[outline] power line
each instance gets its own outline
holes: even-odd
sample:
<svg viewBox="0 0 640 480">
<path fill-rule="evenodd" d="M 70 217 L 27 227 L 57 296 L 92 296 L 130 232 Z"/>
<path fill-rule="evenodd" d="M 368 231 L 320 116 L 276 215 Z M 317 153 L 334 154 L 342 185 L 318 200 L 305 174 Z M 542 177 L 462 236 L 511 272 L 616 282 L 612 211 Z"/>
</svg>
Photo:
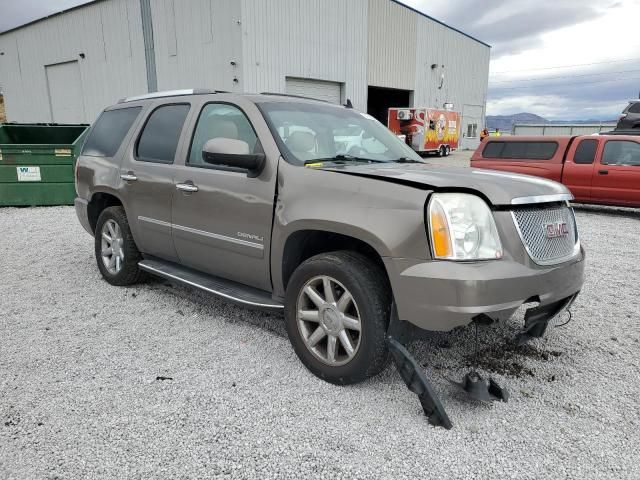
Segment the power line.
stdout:
<svg viewBox="0 0 640 480">
<path fill-rule="evenodd" d="M 558 66 L 544 67 L 527 69 L 507 70 L 509 71 L 492 72 L 491 75 L 503 74 L 517 72 L 534 71 L 547 70 L 569 68 L 587 66 L 595 65 L 608 64 L 622 62 L 627 62 L 640 60 L 640 57 L 635 58 L 614 60 L 599 62 L 586 63 L 582 64 L 562 65 Z"/>
<path fill-rule="evenodd" d="M 632 70 L 628 70 L 608 72 L 603 72 L 587 74 L 566 75 L 560 76 L 545 77 L 522 79 L 515 79 L 509 80 L 495 81 L 489 82 L 493 84 L 500 83 L 510 83 L 527 82 L 544 81 L 556 79 L 597 76 L 639 72 L 640 72 L 640 69 L 634 69 Z"/>
<path fill-rule="evenodd" d="M 599 80 L 586 82 L 570 83 L 561 83 L 542 85 L 527 85 L 523 86 L 509 87 L 505 88 L 497 87 L 500 91 L 510 90 L 525 89 L 531 89 L 549 87 L 564 87 L 584 85 L 604 83 L 615 82 L 619 82 L 631 80 L 640 80 L 640 77 L 631 77 L 627 78 L 611 79 L 603 80 Z"/>
</svg>

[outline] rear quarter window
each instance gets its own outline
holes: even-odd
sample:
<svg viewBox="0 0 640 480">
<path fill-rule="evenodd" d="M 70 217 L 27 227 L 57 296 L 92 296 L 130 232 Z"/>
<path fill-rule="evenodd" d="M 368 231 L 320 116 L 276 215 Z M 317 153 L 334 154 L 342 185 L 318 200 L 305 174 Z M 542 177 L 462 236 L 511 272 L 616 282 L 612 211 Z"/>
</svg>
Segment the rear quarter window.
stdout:
<svg viewBox="0 0 640 480">
<path fill-rule="evenodd" d="M 104 111 L 95 122 L 83 147 L 82 155 L 101 157 L 113 157 L 118 150 L 122 142 L 141 110 L 141 107 L 130 107 L 113 110 Z"/>
<path fill-rule="evenodd" d="M 505 159 L 516 160 L 549 160 L 554 156 L 558 148 L 558 143 L 553 141 L 490 141 L 485 146 L 482 153 L 483 158 Z"/>
</svg>

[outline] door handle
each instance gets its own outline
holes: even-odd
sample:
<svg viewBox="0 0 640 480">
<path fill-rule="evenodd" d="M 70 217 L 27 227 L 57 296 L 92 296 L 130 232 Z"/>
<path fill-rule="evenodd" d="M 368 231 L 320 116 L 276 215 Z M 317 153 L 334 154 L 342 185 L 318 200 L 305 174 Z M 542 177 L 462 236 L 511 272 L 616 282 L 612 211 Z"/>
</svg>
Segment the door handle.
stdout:
<svg viewBox="0 0 640 480">
<path fill-rule="evenodd" d="M 608 170 L 598 170 L 598 174 L 602 175 L 606 175 L 608 174 Z"/>
<path fill-rule="evenodd" d="M 136 181 L 137 179 L 137 177 L 130 172 L 126 174 L 121 174 L 120 177 L 123 180 L 129 182 Z"/>
<path fill-rule="evenodd" d="M 180 184 L 176 184 L 176 189 L 185 192 L 193 193 L 198 191 L 198 187 L 190 183 L 178 183 Z"/>
</svg>

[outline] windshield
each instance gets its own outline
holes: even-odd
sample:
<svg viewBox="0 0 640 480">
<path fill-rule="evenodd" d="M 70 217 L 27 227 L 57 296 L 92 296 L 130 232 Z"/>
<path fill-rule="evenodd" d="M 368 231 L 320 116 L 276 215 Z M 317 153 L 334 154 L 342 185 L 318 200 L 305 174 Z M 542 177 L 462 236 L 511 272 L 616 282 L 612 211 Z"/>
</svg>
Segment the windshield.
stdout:
<svg viewBox="0 0 640 480">
<path fill-rule="evenodd" d="M 259 104 L 272 130 L 279 136 L 281 149 L 286 160 L 297 165 L 309 164 L 316 160 L 346 162 L 352 161 L 377 162 L 413 161 L 422 162 L 421 158 L 382 124 L 369 115 L 349 108 L 300 102 L 276 102 Z"/>
</svg>

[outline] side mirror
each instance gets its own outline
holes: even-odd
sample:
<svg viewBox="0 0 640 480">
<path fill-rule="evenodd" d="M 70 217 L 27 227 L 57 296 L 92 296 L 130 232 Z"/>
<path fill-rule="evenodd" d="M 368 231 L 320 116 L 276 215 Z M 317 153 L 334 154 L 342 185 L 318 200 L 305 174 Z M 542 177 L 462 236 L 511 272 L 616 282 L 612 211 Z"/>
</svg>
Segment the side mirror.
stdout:
<svg viewBox="0 0 640 480">
<path fill-rule="evenodd" d="M 250 149 L 248 143 L 241 140 L 225 138 L 214 138 L 206 142 L 202 151 L 202 157 L 205 162 L 214 165 L 229 167 L 235 170 L 247 172 L 247 176 L 251 178 L 257 177 L 264 168 L 265 160 L 265 155 L 261 153 L 254 154 L 250 153 Z"/>
</svg>

